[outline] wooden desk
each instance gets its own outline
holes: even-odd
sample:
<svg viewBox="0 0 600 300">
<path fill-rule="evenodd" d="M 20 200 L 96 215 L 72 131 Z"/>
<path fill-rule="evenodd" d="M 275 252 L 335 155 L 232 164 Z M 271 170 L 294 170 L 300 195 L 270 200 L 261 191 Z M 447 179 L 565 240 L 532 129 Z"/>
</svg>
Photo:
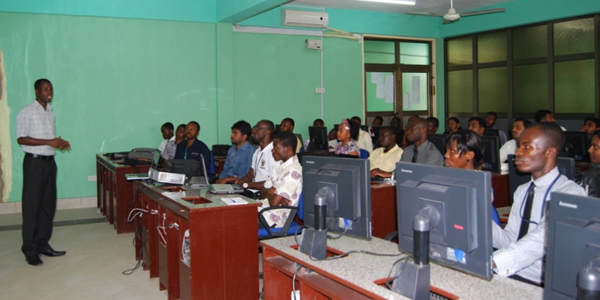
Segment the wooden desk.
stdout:
<svg viewBox="0 0 600 300">
<path fill-rule="evenodd" d="M 136 203 L 149 212 L 143 214 L 141 220 L 135 223 L 142 227 L 138 231 L 143 232 L 140 245 L 136 245 L 136 254 L 143 248 L 144 267 L 150 269 L 150 277 L 159 277 L 159 289 L 168 289 L 168 299 L 256 299 L 258 295 L 258 255 L 257 232 L 258 228 L 257 213 L 258 202 L 239 195 L 214 195 L 207 193 L 207 189 L 192 189 L 184 185 L 182 190 L 167 190 L 172 187 L 142 182 L 135 185 L 139 192 Z M 191 257 L 189 265 L 183 260 L 182 245 L 185 229 L 189 229 L 189 234 Z M 221 198 L 241 197 L 248 201 L 248 205 L 226 205 Z M 195 204 L 185 200 L 190 196 L 197 202 L 208 200 L 208 203 Z"/>
<path fill-rule="evenodd" d="M 129 223 L 127 219 L 129 212 L 134 208 L 133 183 L 126 180 L 125 174 L 147 172 L 150 166 L 148 165 L 139 165 L 135 167 L 127 165 L 122 161 L 114 161 L 102 154 L 96 154 L 97 181 L 97 192 L 98 206 L 106 217 L 110 224 L 113 224 L 118 233 L 127 233 L 135 231 L 133 223 Z"/>
<path fill-rule="evenodd" d="M 296 288 L 300 293 L 301 299 L 408 299 L 394 292 L 374 282 L 387 278 L 393 263 L 400 257 L 386 257 L 355 253 L 343 258 L 329 261 L 314 261 L 304 254 L 292 248 L 295 243 L 293 236 L 271 240 L 261 241 L 263 249 L 263 267 L 265 300 L 276 299 L 289 299 L 292 288 L 292 278 L 297 269 L 297 264 L 304 266 L 296 275 Z M 496 276 L 490 281 L 479 278 L 435 264 L 431 264 L 431 285 L 464 299 L 542 299 L 543 289 L 511 279 Z M 397 244 L 375 238 L 371 241 L 367 241 L 344 236 L 338 240 L 328 240 L 328 246 L 344 252 L 352 250 L 364 250 L 378 253 L 395 254 L 399 253 Z"/>
<path fill-rule="evenodd" d="M 506 207 L 511 205 L 510 200 L 509 189 L 508 174 L 493 174 L 492 179 L 492 188 L 494 192 L 494 199 L 492 205 L 497 208 L 502 207 Z"/>
<path fill-rule="evenodd" d="M 395 231 L 398 231 L 396 196 L 396 189 L 395 185 L 387 184 L 376 184 L 371 186 L 372 228 L 372 234 L 374 237 L 383 238 L 388 234 Z"/>
</svg>

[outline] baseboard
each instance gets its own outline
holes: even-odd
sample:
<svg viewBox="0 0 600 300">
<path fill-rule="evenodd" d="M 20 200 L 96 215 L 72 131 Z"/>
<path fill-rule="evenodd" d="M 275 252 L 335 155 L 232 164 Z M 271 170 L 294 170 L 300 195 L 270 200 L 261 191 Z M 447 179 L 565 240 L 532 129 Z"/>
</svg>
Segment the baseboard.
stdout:
<svg viewBox="0 0 600 300">
<path fill-rule="evenodd" d="M 85 208 L 97 207 L 97 197 L 94 196 L 92 197 L 70 198 L 58 199 L 57 204 L 57 210 L 59 210 Z M 8 202 L 6 203 L 0 203 L 0 215 L 4 214 L 21 213 L 22 211 L 21 202 Z"/>
</svg>

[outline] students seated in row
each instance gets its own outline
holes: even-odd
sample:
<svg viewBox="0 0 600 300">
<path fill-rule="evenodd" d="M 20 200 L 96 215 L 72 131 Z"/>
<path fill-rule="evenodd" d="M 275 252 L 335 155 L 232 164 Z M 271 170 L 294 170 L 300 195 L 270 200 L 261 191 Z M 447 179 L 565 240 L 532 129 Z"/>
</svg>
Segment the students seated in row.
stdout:
<svg viewBox="0 0 600 300">
<path fill-rule="evenodd" d="M 446 147 L 444 166 L 448 167 L 473 170 L 482 170 L 484 166 L 482 150 L 483 148 L 481 138 L 479 135 L 472 131 L 468 130 L 460 130 L 450 136 L 447 142 Z"/>
<path fill-rule="evenodd" d="M 400 147 L 402 147 L 402 143 L 405 133 L 405 132 L 402 126 L 402 121 L 401 119 L 397 117 L 393 117 L 390 122 L 390 127 L 396 136 L 396 144 Z"/>
<path fill-rule="evenodd" d="M 359 129 L 357 138 L 353 138 L 360 149 L 362 149 L 367 150 L 370 154 L 373 150 L 373 146 L 372 141 L 370 134 L 360 128 L 361 124 L 361 120 L 359 116 L 355 116 L 351 118 L 351 122 L 355 123 Z"/>
<path fill-rule="evenodd" d="M 495 127 L 497 120 L 497 115 L 495 112 L 491 111 L 491 112 L 486 113 L 485 119 L 486 129 L 488 128 L 492 129 L 496 129 Z M 507 134 L 502 130 L 498 129 L 497 128 L 500 139 L 500 144 L 502 145 L 506 143 L 508 139 L 507 138 Z"/>
<path fill-rule="evenodd" d="M 600 131 L 596 131 L 592 136 L 589 147 L 588 151 L 590 159 L 589 169 L 583 172 L 579 177 L 578 181 L 581 186 L 586 190 L 586 194 L 590 196 L 596 197 L 600 197 Z"/>
<path fill-rule="evenodd" d="M 474 132 L 480 136 L 480 137 L 484 135 L 486 127 L 485 126 L 485 121 L 480 117 L 471 117 L 468 122 L 468 129 Z"/>
<path fill-rule="evenodd" d="M 334 154 L 343 154 L 348 155 L 359 156 L 360 149 L 358 145 L 354 142 L 358 137 L 359 127 L 360 126 L 348 119 L 344 119 L 338 126 L 338 129 L 336 135 L 336 139 L 339 141 L 334 150 Z"/>
<path fill-rule="evenodd" d="M 263 206 L 258 208 L 259 211 L 268 207 L 281 206 L 297 206 L 302 190 L 303 183 L 302 178 L 302 169 L 295 151 L 297 142 L 296 136 L 291 131 L 283 131 L 274 136 L 273 143 L 272 154 L 276 162 L 271 171 L 269 176 L 260 192 L 264 197 L 261 201 Z M 269 227 L 283 227 L 290 213 L 291 212 L 287 209 L 265 211 L 263 215 Z"/>
<path fill-rule="evenodd" d="M 556 121 L 554 117 L 553 112 L 549 110 L 541 109 L 542 110 L 538 110 L 535 114 L 535 122 L 538 123 L 556 123 Z M 567 131 L 565 130 L 567 129 L 562 126 L 558 126 L 560 127 L 562 131 Z"/>
<path fill-rule="evenodd" d="M 428 123 L 428 133 L 431 134 L 436 134 L 438 130 L 439 126 L 439 120 L 435 117 L 429 117 L 426 119 Z"/>
<path fill-rule="evenodd" d="M 186 142 L 178 144 L 176 148 L 175 159 L 192 159 L 200 161 L 201 159 L 200 153 L 204 158 L 204 162 L 208 169 L 210 162 L 210 151 L 204 142 L 197 139 L 200 131 L 200 124 L 194 121 L 190 121 L 186 126 Z"/>
<path fill-rule="evenodd" d="M 280 131 L 288 131 L 293 133 L 293 131 L 295 127 L 295 121 L 291 118 L 285 118 L 281 121 L 280 126 Z M 296 137 L 298 141 L 296 149 L 296 153 L 300 153 L 302 146 L 302 141 L 297 137 Z"/>
<path fill-rule="evenodd" d="M 176 147 L 175 143 L 174 130 L 174 125 L 170 122 L 165 122 L 161 127 L 161 132 L 163 139 L 158 148 L 161 154 L 161 157 L 166 160 L 173 159 L 175 151 L 174 151 Z"/>
<path fill-rule="evenodd" d="M 391 177 L 392 172 L 394 172 L 396 163 L 399 161 L 404 150 L 396 144 L 396 134 L 389 128 L 384 128 L 380 130 L 378 139 L 381 146 L 373 151 L 369 158 L 370 162 L 370 176 L 373 177 L 379 176 L 380 177 L 387 178 Z"/>
<path fill-rule="evenodd" d="M 233 182 L 247 189 L 260 190 L 268 178 L 275 163 L 273 156 L 273 142 L 274 124 L 268 120 L 260 120 L 252 129 L 251 137 L 254 144 L 258 146 L 255 151 L 252 157 L 251 169 L 241 178 L 235 176 L 223 179 L 224 182 Z"/>
<path fill-rule="evenodd" d="M 584 121 L 584 125 L 581 127 L 579 131 L 588 133 L 588 141 L 591 141 L 592 137 L 596 131 L 600 129 L 600 119 L 593 117 L 586 117 Z"/>
<path fill-rule="evenodd" d="M 449 117 L 447 121 L 447 125 L 446 129 L 448 129 L 443 133 L 449 135 L 450 135 L 457 132 L 458 130 L 462 129 L 459 119 L 455 117 Z"/>
<path fill-rule="evenodd" d="M 493 246 L 498 249 L 493 253 L 493 263 L 494 271 L 499 275 L 504 277 L 508 276 L 526 282 L 537 285 L 542 284 L 543 266 L 543 260 L 545 253 L 546 227 L 546 219 L 548 215 L 548 203 L 552 192 L 559 192 L 580 195 L 585 195 L 584 189 L 560 173 L 556 165 L 556 160 L 565 140 L 565 136 L 560 127 L 552 123 L 537 123 L 524 130 L 519 140 L 519 146 L 516 152 L 515 165 L 519 171 L 531 173 L 531 181 L 519 186 L 514 193 L 514 202 L 511 208 L 508 221 L 504 229 L 492 222 L 493 240 Z"/>
<path fill-rule="evenodd" d="M 219 175 L 219 179 L 216 183 L 225 183 L 233 177 L 235 176 L 242 177 L 247 174 L 250 169 L 252 161 L 252 157 L 255 151 L 255 147 L 250 144 L 248 140 L 251 133 L 251 125 L 247 122 L 242 120 L 235 123 L 231 128 L 231 134 L 230 139 L 233 146 L 228 150 L 225 163 L 223 170 Z"/>
<path fill-rule="evenodd" d="M 512 136 L 512 139 L 508 141 L 504 144 L 502 146 L 499 150 L 499 158 L 500 162 L 505 162 L 510 154 L 514 154 L 518 146 L 517 142 L 522 133 L 527 127 L 531 125 L 531 123 L 529 120 L 518 118 L 513 121 L 513 127 L 511 132 Z"/>
<path fill-rule="evenodd" d="M 401 156 L 401 161 L 441 166 L 443 165 L 443 157 L 433 143 L 429 142 L 428 138 L 427 121 L 423 119 L 416 119 L 407 129 L 407 138 L 412 144 L 405 148 Z"/>
<path fill-rule="evenodd" d="M 179 124 L 176 130 L 174 137 L 173 136 L 174 141 L 172 144 L 168 142 L 163 152 L 161 152 L 161 157 L 166 160 L 170 160 L 175 158 L 175 156 L 176 150 L 178 145 L 184 142 L 185 142 L 186 124 Z"/>
</svg>

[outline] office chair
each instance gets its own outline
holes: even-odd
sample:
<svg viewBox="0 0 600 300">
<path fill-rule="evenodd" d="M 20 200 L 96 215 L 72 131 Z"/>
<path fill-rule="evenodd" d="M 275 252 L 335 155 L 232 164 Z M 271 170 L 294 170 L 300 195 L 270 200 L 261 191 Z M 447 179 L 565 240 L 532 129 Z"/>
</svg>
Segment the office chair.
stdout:
<svg viewBox="0 0 600 300">
<path fill-rule="evenodd" d="M 366 159 L 368 159 L 370 155 L 370 153 L 365 149 L 359 149 L 359 158 Z"/>
<path fill-rule="evenodd" d="M 258 232 L 258 239 L 266 239 L 291 235 L 294 235 L 297 231 L 300 232 L 299 229 L 302 225 L 294 220 L 296 215 L 300 221 L 303 221 L 303 196 L 301 193 L 298 203 L 298 207 L 290 206 L 285 206 L 269 207 L 262 210 L 258 213 L 259 219 L 264 228 L 259 227 Z M 279 228 L 270 228 L 266 220 L 263 215 L 264 211 L 274 210 L 277 209 L 290 209 L 290 214 L 287 219 L 283 227 Z"/>
</svg>

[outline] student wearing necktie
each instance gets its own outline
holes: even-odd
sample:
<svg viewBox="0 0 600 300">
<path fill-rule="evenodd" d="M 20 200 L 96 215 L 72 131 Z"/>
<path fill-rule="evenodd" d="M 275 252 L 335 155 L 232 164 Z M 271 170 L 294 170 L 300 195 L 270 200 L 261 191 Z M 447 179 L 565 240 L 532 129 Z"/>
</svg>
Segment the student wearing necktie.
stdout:
<svg viewBox="0 0 600 300">
<path fill-rule="evenodd" d="M 428 122 L 424 119 L 416 119 L 410 122 L 407 131 L 406 137 L 412 144 L 406 147 L 403 152 L 400 161 L 441 166 L 443 165 L 443 157 L 439 150 L 435 146 L 434 144 L 428 141 Z"/>
<path fill-rule="evenodd" d="M 504 229 L 493 223 L 493 246 L 498 249 L 493 256 L 494 271 L 499 275 L 508 277 L 539 286 L 543 286 L 543 259 L 545 252 L 546 219 L 548 212 L 548 202 L 552 192 L 560 192 L 581 195 L 585 194 L 583 189 L 565 176 L 561 175 L 556 165 L 556 160 L 565 140 L 565 136 L 560 127 L 552 123 L 537 123 L 526 129 L 521 135 L 515 157 L 515 165 L 520 172 L 531 173 L 531 181 L 519 186 L 514 193 L 514 202 L 511 208 L 508 221 Z"/>
</svg>

